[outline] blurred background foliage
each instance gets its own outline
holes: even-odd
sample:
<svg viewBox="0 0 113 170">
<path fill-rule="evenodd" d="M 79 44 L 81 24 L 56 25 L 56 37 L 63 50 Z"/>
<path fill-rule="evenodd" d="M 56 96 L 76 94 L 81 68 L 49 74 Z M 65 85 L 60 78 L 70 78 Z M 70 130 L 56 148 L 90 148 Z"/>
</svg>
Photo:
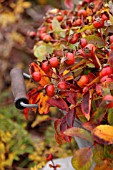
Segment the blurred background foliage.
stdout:
<svg viewBox="0 0 113 170">
<path fill-rule="evenodd" d="M 29 64 L 35 59 L 34 57 L 32 48 L 33 48 L 35 40 L 29 37 L 29 31 L 36 31 L 43 21 L 43 17 L 48 9 L 55 7 L 58 8 L 63 8 L 63 0 L 25 0 L 0 0 L 0 94 L 1 92 L 0 99 L 0 170 L 25 170 L 29 170 L 35 168 L 38 170 L 42 168 L 46 163 L 46 154 L 53 153 L 55 158 L 66 157 L 73 154 L 72 153 L 75 147 L 76 149 L 76 145 L 73 140 L 72 143 L 61 146 L 57 145 L 54 138 L 54 131 L 53 124 L 49 115 L 44 116 L 34 115 L 31 110 L 28 121 L 25 118 L 23 112 L 16 109 L 13 103 L 13 99 L 11 91 L 10 83 L 10 70 L 14 67 L 22 68 L 26 72 L 28 72 Z M 51 111 L 56 115 L 56 109 Z M 29 84 L 26 82 L 27 86 Z M 60 116 L 60 114 L 57 115 Z"/>
</svg>

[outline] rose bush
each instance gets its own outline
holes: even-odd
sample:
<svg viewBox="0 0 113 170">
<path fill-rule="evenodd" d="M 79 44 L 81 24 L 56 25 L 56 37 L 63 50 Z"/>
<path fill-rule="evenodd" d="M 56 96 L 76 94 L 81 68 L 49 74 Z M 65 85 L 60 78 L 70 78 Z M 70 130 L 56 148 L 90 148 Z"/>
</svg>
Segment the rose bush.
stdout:
<svg viewBox="0 0 113 170">
<path fill-rule="evenodd" d="M 77 170 L 90 169 L 94 158 L 95 164 L 95 170 L 100 169 L 104 170 L 105 169 L 109 170 L 113 169 L 113 119 L 112 115 L 113 109 L 113 5 L 112 1 L 100 0 L 85 0 L 75 8 L 72 1 L 65 0 L 66 6 L 72 8 L 64 10 L 54 9 L 47 12 L 44 18 L 44 22 L 37 31 L 35 35 L 36 43 L 34 47 L 34 54 L 37 59 L 31 63 L 29 68 L 32 81 L 36 84 L 35 88 L 30 89 L 27 95 L 30 103 L 36 103 L 38 106 L 38 110 L 34 109 L 34 113 L 38 111 L 41 114 L 48 114 L 50 107 L 56 107 L 63 112 L 62 118 L 55 120 L 54 125 L 56 133 L 55 132 L 56 143 L 62 144 L 66 142 L 70 142 L 72 137 L 75 136 L 90 142 L 92 145 L 88 148 L 83 148 L 76 151 L 72 159 L 72 165 Z M 76 119 L 81 122 L 82 128 L 73 126 Z M 24 114 L 28 114 L 28 108 L 26 113 L 26 109 Z"/>
</svg>

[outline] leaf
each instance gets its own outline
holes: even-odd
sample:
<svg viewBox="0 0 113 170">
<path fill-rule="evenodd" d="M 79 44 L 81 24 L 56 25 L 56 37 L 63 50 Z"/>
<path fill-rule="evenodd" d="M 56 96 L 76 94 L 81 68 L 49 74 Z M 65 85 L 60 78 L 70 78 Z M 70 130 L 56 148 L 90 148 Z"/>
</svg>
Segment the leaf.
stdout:
<svg viewBox="0 0 113 170">
<path fill-rule="evenodd" d="M 108 158 L 109 158 L 113 159 L 113 146 L 111 145 L 104 145 L 104 155 Z"/>
<path fill-rule="evenodd" d="M 66 115 L 61 119 L 60 127 L 60 131 L 64 140 L 67 142 L 70 142 L 71 141 L 71 137 L 64 134 L 64 131 L 68 128 L 67 124 Z"/>
<path fill-rule="evenodd" d="M 72 0 L 65 0 L 64 3 L 67 8 L 72 9 L 73 9 L 74 5 L 74 1 Z"/>
<path fill-rule="evenodd" d="M 69 110 L 70 111 L 66 114 L 66 118 L 68 127 L 72 127 L 74 123 L 75 119 L 75 109 L 73 109 Z"/>
<path fill-rule="evenodd" d="M 88 35 L 90 36 L 86 36 L 85 38 L 89 44 L 93 44 L 98 47 L 100 48 L 105 46 L 105 44 L 102 39 L 102 38 L 96 35 Z"/>
<path fill-rule="evenodd" d="M 109 53 L 108 62 L 112 67 L 113 64 L 113 51 L 112 49 Z"/>
<path fill-rule="evenodd" d="M 27 2 L 23 2 L 22 6 L 24 7 L 22 8 L 30 8 L 31 7 L 31 3 L 26 1 Z"/>
<path fill-rule="evenodd" d="M 104 151 L 104 147 L 102 145 L 98 144 L 97 143 L 94 147 L 93 157 L 95 162 L 98 164 L 102 163 L 105 158 Z"/>
<path fill-rule="evenodd" d="M 68 112 L 69 110 L 67 103 L 61 98 L 60 97 L 58 98 L 51 98 L 48 100 L 48 104 L 52 106 L 55 106 L 62 110 L 64 110 Z"/>
<path fill-rule="evenodd" d="M 75 136 L 88 141 L 93 144 L 94 142 L 93 138 L 91 134 L 92 133 L 90 133 L 86 130 L 81 128 L 75 127 L 71 127 L 73 128 L 70 128 L 66 130 L 65 131 L 64 133 L 69 136 Z"/>
<path fill-rule="evenodd" d="M 93 154 L 91 149 L 87 148 L 81 148 L 83 149 L 78 149 L 80 150 L 75 151 L 74 155 L 72 159 L 72 166 L 77 170 L 90 170 L 90 169 L 92 165 L 92 160 Z"/>
<path fill-rule="evenodd" d="M 75 106 L 76 102 L 77 94 L 76 93 L 72 91 L 73 92 L 67 92 L 65 93 L 66 97 L 66 99 L 70 104 L 74 104 Z"/>
<path fill-rule="evenodd" d="M 36 114 L 37 110 L 38 109 L 38 112 L 41 114 L 47 114 L 49 112 L 49 108 L 50 106 L 47 102 L 49 98 L 46 94 L 45 96 L 43 92 L 38 92 L 36 88 L 32 89 L 32 90 L 28 92 L 27 96 L 29 100 L 29 103 L 32 104 L 37 104 L 38 107 L 36 110 L 36 108 L 32 108 L 32 109 Z"/>
<path fill-rule="evenodd" d="M 82 126 L 88 130 L 91 131 L 98 125 L 100 124 L 106 113 L 106 108 L 103 104 L 102 106 L 100 105 L 94 113 L 93 113 L 91 118 L 90 121 L 83 123 Z"/>
<path fill-rule="evenodd" d="M 93 10 L 94 12 L 100 9 L 103 4 L 103 0 L 94 0 L 94 9 Z"/>
<path fill-rule="evenodd" d="M 61 133 L 60 135 L 60 125 L 61 121 L 62 120 L 58 119 L 54 122 L 54 127 L 56 132 L 55 135 L 56 142 L 59 144 L 64 144 L 66 142 L 63 137 Z"/>
<path fill-rule="evenodd" d="M 109 108 L 111 109 L 108 109 L 108 118 L 107 119 L 109 124 L 112 125 L 113 125 L 113 108 Z"/>
<path fill-rule="evenodd" d="M 99 59 L 95 54 L 92 58 L 93 59 L 93 63 L 97 69 L 101 69 L 102 68 L 101 63 Z"/>
<path fill-rule="evenodd" d="M 113 25 L 113 16 L 108 12 L 110 19 L 111 24 Z"/>
<path fill-rule="evenodd" d="M 81 110 L 81 107 L 76 107 L 76 114 L 77 118 L 83 123 L 88 121 L 87 120 L 83 114 Z"/>
<path fill-rule="evenodd" d="M 91 119 L 90 118 L 91 102 L 92 96 L 92 91 L 91 90 L 89 91 L 85 94 L 84 93 L 81 105 L 81 108 L 83 113 L 87 120 Z"/>
<path fill-rule="evenodd" d="M 92 25 L 84 25 L 84 27 L 80 28 L 75 32 L 77 33 L 81 33 L 87 30 L 88 30 L 92 29 L 91 30 L 95 27 Z"/>
<path fill-rule="evenodd" d="M 41 80 L 39 82 L 40 85 L 44 86 L 50 83 L 50 79 L 46 76 L 46 73 L 38 66 L 39 65 L 34 62 L 33 61 L 30 65 L 30 72 L 31 76 L 33 72 L 35 72 L 40 71 L 41 75 L 43 75 L 41 78 Z"/>
<path fill-rule="evenodd" d="M 101 125 L 97 126 L 94 130 L 93 128 L 92 134 L 94 138 L 94 139 L 97 143 L 104 144 L 108 145 L 113 144 L 113 126 L 107 125 Z"/>
<path fill-rule="evenodd" d="M 31 126 L 33 128 L 40 124 L 41 123 L 47 121 L 49 117 L 48 115 L 42 115 L 44 116 L 40 115 L 42 116 L 38 115 L 37 116 L 35 120 L 34 120 Z"/>
<path fill-rule="evenodd" d="M 40 114 L 47 114 L 49 112 L 49 108 L 50 106 L 47 102 L 49 98 L 46 94 L 45 96 L 43 92 L 40 92 L 38 96 L 37 97 L 38 111 Z"/>
<path fill-rule="evenodd" d="M 63 139 L 62 135 L 61 135 L 57 133 L 55 133 L 55 137 L 56 141 L 59 145 L 62 145 L 66 143 L 67 142 Z"/>
<path fill-rule="evenodd" d="M 39 58 L 38 59 L 38 61 L 42 62 L 45 58 L 45 55 L 48 54 L 52 53 L 53 51 L 53 47 L 51 43 L 44 43 L 39 46 L 35 45 L 34 48 L 34 53 L 35 57 Z"/>
<path fill-rule="evenodd" d="M 60 23 L 60 21 L 59 23 L 56 17 L 54 17 L 52 21 L 52 28 L 54 32 L 58 35 L 63 38 L 65 37 L 65 30 L 61 28 Z"/>
<path fill-rule="evenodd" d="M 93 63 L 89 63 L 85 65 L 89 66 L 87 67 L 90 68 L 95 68 L 95 65 Z"/>
<path fill-rule="evenodd" d="M 28 120 L 28 116 L 29 108 L 25 108 L 24 110 L 24 114 L 27 121 Z"/>
<path fill-rule="evenodd" d="M 113 166 L 113 163 L 109 160 L 103 160 L 104 161 L 100 164 L 97 164 L 94 169 L 95 170 L 112 170 Z"/>
</svg>

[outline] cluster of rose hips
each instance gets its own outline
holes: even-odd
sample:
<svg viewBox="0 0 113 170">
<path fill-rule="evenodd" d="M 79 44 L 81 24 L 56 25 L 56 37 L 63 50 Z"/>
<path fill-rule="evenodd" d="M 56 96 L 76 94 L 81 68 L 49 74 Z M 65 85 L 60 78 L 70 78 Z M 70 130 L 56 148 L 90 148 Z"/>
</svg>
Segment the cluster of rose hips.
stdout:
<svg viewBox="0 0 113 170">
<path fill-rule="evenodd" d="M 84 0 L 75 10 L 62 10 L 54 9 L 49 11 L 46 15 L 43 23 L 41 27 L 35 32 L 30 33 L 31 38 L 36 38 L 37 42 L 36 46 L 42 45 L 43 43 L 48 44 L 52 44 L 54 49 L 52 53 L 47 52 L 43 58 L 42 62 L 37 61 L 37 63 L 40 67 L 44 74 L 40 70 L 32 73 L 31 78 L 40 84 L 42 77 L 47 76 L 50 78 L 50 83 L 43 87 L 45 89 L 46 93 L 49 97 L 53 97 L 56 94 L 62 91 L 68 91 L 71 89 L 76 88 L 84 93 L 87 91 L 84 87 L 92 88 L 92 82 L 95 78 L 99 76 L 99 82 L 96 84 L 101 84 L 106 86 L 106 82 L 113 82 L 112 73 L 113 75 L 113 69 L 109 60 L 109 56 L 113 49 L 113 35 L 108 36 L 108 38 L 104 37 L 108 34 L 105 34 L 108 26 L 111 26 L 110 16 L 106 9 L 106 8 L 110 11 L 109 7 L 104 7 L 104 4 L 101 4 L 100 9 L 96 11 L 95 7 L 95 3 L 91 0 L 87 1 Z M 87 40 L 87 36 L 94 34 L 97 36 L 103 41 L 104 45 L 101 47 L 95 44 L 91 43 Z M 53 28 L 53 21 L 54 17 L 58 22 L 60 27 L 65 33 L 65 37 L 56 34 L 55 30 Z M 80 66 L 76 67 L 76 65 L 85 58 L 85 62 L 81 65 L 84 66 L 83 71 L 75 77 L 74 72 Z M 67 80 L 64 73 L 67 69 L 73 78 Z M 93 68 L 86 66 L 87 62 L 93 64 Z M 91 27 L 79 32 L 78 30 L 83 29 L 86 25 Z M 92 79 L 91 74 L 83 72 L 85 71 L 92 71 Z M 61 73 L 60 74 L 61 67 L 65 69 Z M 102 95 L 102 90 L 100 94 L 97 89 L 97 94 Z M 57 47 L 57 44 L 63 46 L 60 48 Z M 55 84 L 53 79 L 56 79 Z M 90 16 L 90 19 L 87 18 Z M 73 88 L 71 85 L 72 82 Z M 75 67 L 75 69 L 72 68 Z M 75 49 L 74 47 L 75 44 Z M 56 50 L 55 48 L 56 45 Z M 107 26 L 106 25 L 107 22 Z"/>
<path fill-rule="evenodd" d="M 50 69 L 57 68 L 58 68 L 59 62 L 59 61 L 58 57 L 54 56 L 52 58 L 48 59 L 48 60 L 41 63 L 41 69 L 46 73 L 50 71 L 52 70 Z M 65 56 L 65 62 L 67 65 L 71 65 L 74 64 L 75 60 L 75 57 L 73 53 L 71 52 L 67 52 Z M 53 84 L 50 84 L 46 86 L 46 92 L 49 97 L 53 97 L 55 93 L 55 88 Z M 40 82 L 41 78 L 42 77 L 46 75 L 42 75 L 40 71 L 35 71 L 37 72 L 33 72 L 32 77 L 34 81 L 39 82 Z M 59 81 L 57 85 L 57 87 L 61 90 L 66 90 L 67 88 L 66 82 L 63 80 L 57 80 Z"/>
</svg>

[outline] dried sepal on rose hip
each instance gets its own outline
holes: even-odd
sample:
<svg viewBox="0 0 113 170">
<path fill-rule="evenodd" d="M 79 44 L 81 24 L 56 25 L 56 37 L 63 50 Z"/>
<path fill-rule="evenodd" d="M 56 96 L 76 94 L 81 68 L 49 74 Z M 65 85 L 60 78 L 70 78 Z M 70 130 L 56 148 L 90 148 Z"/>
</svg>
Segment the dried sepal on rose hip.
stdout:
<svg viewBox="0 0 113 170">
<path fill-rule="evenodd" d="M 83 55 L 87 57 L 92 57 L 93 56 L 96 49 L 95 45 L 91 44 L 87 44 L 83 49 Z"/>
</svg>

